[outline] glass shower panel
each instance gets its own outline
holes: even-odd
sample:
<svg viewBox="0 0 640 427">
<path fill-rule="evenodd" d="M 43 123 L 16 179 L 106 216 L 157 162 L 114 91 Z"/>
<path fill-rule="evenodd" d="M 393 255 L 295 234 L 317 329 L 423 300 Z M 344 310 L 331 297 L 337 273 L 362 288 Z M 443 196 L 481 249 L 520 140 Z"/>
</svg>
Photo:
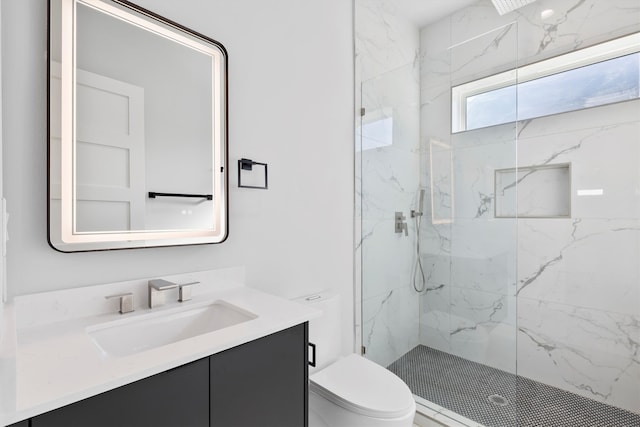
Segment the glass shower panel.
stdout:
<svg viewBox="0 0 640 427">
<path fill-rule="evenodd" d="M 518 267 L 517 271 L 518 337 L 519 425 L 547 424 L 560 413 L 575 425 L 640 425 L 640 274 L 639 270 L 640 242 L 640 99 L 589 108 L 587 104 L 576 110 L 522 121 L 518 139 L 518 166 L 523 173 L 518 184 L 518 201 L 521 212 L 524 206 L 535 206 L 536 210 L 548 214 L 518 218 Z M 593 37 L 599 25 L 635 20 L 636 29 L 640 24 L 638 13 L 635 17 L 602 2 L 601 7 L 610 7 L 612 14 L 604 21 L 595 13 L 576 26 L 576 38 Z M 582 86 L 597 87 L 598 81 L 606 76 L 603 70 L 595 81 L 581 69 L 584 80 L 553 91 L 558 104 L 572 101 Z M 552 46 L 563 54 L 576 49 L 572 46 Z M 525 46 L 521 46 L 521 56 L 528 62 L 536 61 L 536 57 L 525 57 Z M 599 38 L 609 40 L 610 36 L 602 34 Z M 534 192 L 546 193 L 543 199 Z M 549 402 L 548 396 L 555 396 L 554 402 Z"/>
<path fill-rule="evenodd" d="M 362 308 L 362 342 L 366 357 L 386 367 L 416 345 L 418 341 L 418 298 L 411 286 L 412 267 L 415 261 L 416 229 L 410 210 L 415 209 L 419 183 L 419 99 L 418 70 L 415 64 L 411 63 L 361 83 L 361 103 L 363 110 L 359 131 L 360 141 L 356 155 L 360 163 L 361 218 Z"/>
<path fill-rule="evenodd" d="M 378 27 L 394 48 L 371 56 L 363 69 L 392 69 L 358 85 L 357 98 L 364 109 L 357 126 L 356 176 L 361 237 L 361 337 L 365 356 L 391 370 L 407 383 L 427 416 L 448 417 L 467 425 L 492 427 L 640 425 L 640 238 L 640 99 L 636 98 L 639 44 L 629 45 L 621 59 L 614 59 L 622 51 L 601 48 L 637 38 L 640 25 L 638 5 L 628 0 L 533 2 L 512 15 L 498 16 L 489 0 L 483 0 L 419 29 L 419 43 L 412 39 L 410 53 L 419 45 L 417 60 L 398 68 L 388 65 L 407 52 L 396 48 L 397 35 L 386 24 Z M 372 26 L 362 27 L 363 56 L 374 46 L 367 44 Z M 607 65 L 593 59 L 591 47 L 606 57 Z M 396 9 L 384 8 L 386 23 Z M 596 65 L 592 68 L 581 61 L 587 58 Z"/>
<path fill-rule="evenodd" d="M 443 79 L 443 68 L 426 67 L 422 74 L 421 155 L 421 181 L 430 196 L 428 212 L 422 225 L 421 258 L 427 271 L 426 290 L 420 294 L 420 343 L 412 360 L 423 364 L 421 385 L 414 385 L 420 402 L 436 409 L 442 407 L 487 426 L 516 426 L 516 326 L 517 178 L 517 158 L 516 91 L 498 89 L 515 85 L 516 73 L 503 73 L 513 68 L 517 57 L 517 26 L 513 23 L 454 45 L 435 55 L 427 49 L 429 63 L 447 64 L 447 75 Z M 473 111 L 473 103 L 478 101 L 479 91 L 460 98 L 451 88 L 497 74 L 503 77 L 490 89 L 499 92 L 499 109 L 481 111 L 485 126 L 477 126 L 478 120 L 467 131 L 467 111 Z M 493 125 L 496 116 L 511 118 L 507 124 Z M 510 175 L 500 173 L 507 170 L 516 172 Z M 497 212 L 499 198 L 501 212 Z"/>
</svg>

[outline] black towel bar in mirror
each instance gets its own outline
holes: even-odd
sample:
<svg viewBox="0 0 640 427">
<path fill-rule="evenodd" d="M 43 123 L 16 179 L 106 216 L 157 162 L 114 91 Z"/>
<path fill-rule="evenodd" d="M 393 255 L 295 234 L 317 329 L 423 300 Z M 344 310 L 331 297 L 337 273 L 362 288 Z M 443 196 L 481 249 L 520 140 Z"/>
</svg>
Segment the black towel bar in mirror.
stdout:
<svg viewBox="0 0 640 427">
<path fill-rule="evenodd" d="M 194 198 L 203 198 L 209 200 L 213 199 L 213 194 L 193 194 L 171 193 L 149 192 L 148 194 L 149 198 L 164 197 L 171 197 Z"/>
</svg>

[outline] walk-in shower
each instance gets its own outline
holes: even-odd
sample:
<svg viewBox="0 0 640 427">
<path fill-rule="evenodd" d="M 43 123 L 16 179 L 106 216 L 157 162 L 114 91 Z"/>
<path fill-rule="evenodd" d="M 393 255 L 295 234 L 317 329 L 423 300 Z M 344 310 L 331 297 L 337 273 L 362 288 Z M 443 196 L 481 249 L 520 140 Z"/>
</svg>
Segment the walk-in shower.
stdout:
<svg viewBox="0 0 640 427">
<path fill-rule="evenodd" d="M 415 8 L 418 3 L 407 0 L 355 0 L 356 42 L 356 165 L 357 212 L 359 241 L 357 253 L 361 317 L 359 328 L 363 355 L 393 371 L 408 383 L 424 413 L 440 420 L 487 426 L 640 426 L 640 124 L 640 4 L 635 0 L 543 0 L 518 2 L 517 9 L 498 12 L 492 0 L 445 2 L 460 8 L 436 19 Z M 394 216 L 397 211 L 407 219 L 406 233 L 395 233 Z"/>
</svg>

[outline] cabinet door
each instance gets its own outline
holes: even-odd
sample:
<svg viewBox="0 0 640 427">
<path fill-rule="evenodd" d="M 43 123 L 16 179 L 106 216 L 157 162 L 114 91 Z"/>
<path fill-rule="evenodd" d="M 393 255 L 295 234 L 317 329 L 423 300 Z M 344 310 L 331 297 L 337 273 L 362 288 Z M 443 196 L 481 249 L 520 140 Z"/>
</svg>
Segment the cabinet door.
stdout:
<svg viewBox="0 0 640 427">
<path fill-rule="evenodd" d="M 31 427 L 67 427 L 72 426 L 95 427 L 162 427 L 204 427 L 209 425 L 209 359 L 206 358 L 159 374 L 35 417 L 32 420 Z"/>
<path fill-rule="evenodd" d="M 308 425 L 308 411 L 307 322 L 285 330 L 236 347 L 210 357 L 211 391 L 211 427 L 300 427 Z"/>
</svg>

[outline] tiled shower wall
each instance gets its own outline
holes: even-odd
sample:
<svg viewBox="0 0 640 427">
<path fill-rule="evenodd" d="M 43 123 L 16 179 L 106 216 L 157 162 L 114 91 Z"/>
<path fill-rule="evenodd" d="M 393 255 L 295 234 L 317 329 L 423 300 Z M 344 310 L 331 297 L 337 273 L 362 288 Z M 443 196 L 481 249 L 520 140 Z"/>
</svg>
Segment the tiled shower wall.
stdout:
<svg viewBox="0 0 640 427">
<path fill-rule="evenodd" d="M 419 182 L 419 31 L 417 27 L 397 14 L 393 2 L 378 0 L 356 0 L 356 142 L 356 270 L 362 277 L 356 277 L 356 283 L 362 283 L 361 295 L 355 299 L 362 304 L 362 319 L 356 320 L 356 334 L 360 336 L 368 358 L 382 365 L 386 366 L 418 344 L 418 320 L 419 300 L 411 285 L 411 271 L 415 258 L 416 229 L 408 211 L 414 209 Z M 394 233 L 394 215 L 396 211 L 402 211 L 407 220 L 407 235 Z M 365 108 L 365 116 L 360 117 L 360 106 Z"/>
<path fill-rule="evenodd" d="M 426 345 L 511 372 L 517 374 L 619 407 L 640 413 L 640 181 L 640 101 L 636 100 L 451 135 L 451 85 L 498 72 L 516 63 L 529 63 L 640 30 L 640 7 L 636 0 L 539 0 L 515 12 L 499 17 L 489 0 L 483 0 L 421 31 L 421 184 L 429 189 L 431 221 L 424 219 L 422 256 L 429 275 L 429 289 L 420 299 L 420 341 Z M 570 218 L 496 218 L 494 170 L 570 163 Z M 577 196 L 580 189 L 603 189 L 602 196 Z M 540 12 L 552 8 L 553 14 L 544 20 Z"/>
</svg>

